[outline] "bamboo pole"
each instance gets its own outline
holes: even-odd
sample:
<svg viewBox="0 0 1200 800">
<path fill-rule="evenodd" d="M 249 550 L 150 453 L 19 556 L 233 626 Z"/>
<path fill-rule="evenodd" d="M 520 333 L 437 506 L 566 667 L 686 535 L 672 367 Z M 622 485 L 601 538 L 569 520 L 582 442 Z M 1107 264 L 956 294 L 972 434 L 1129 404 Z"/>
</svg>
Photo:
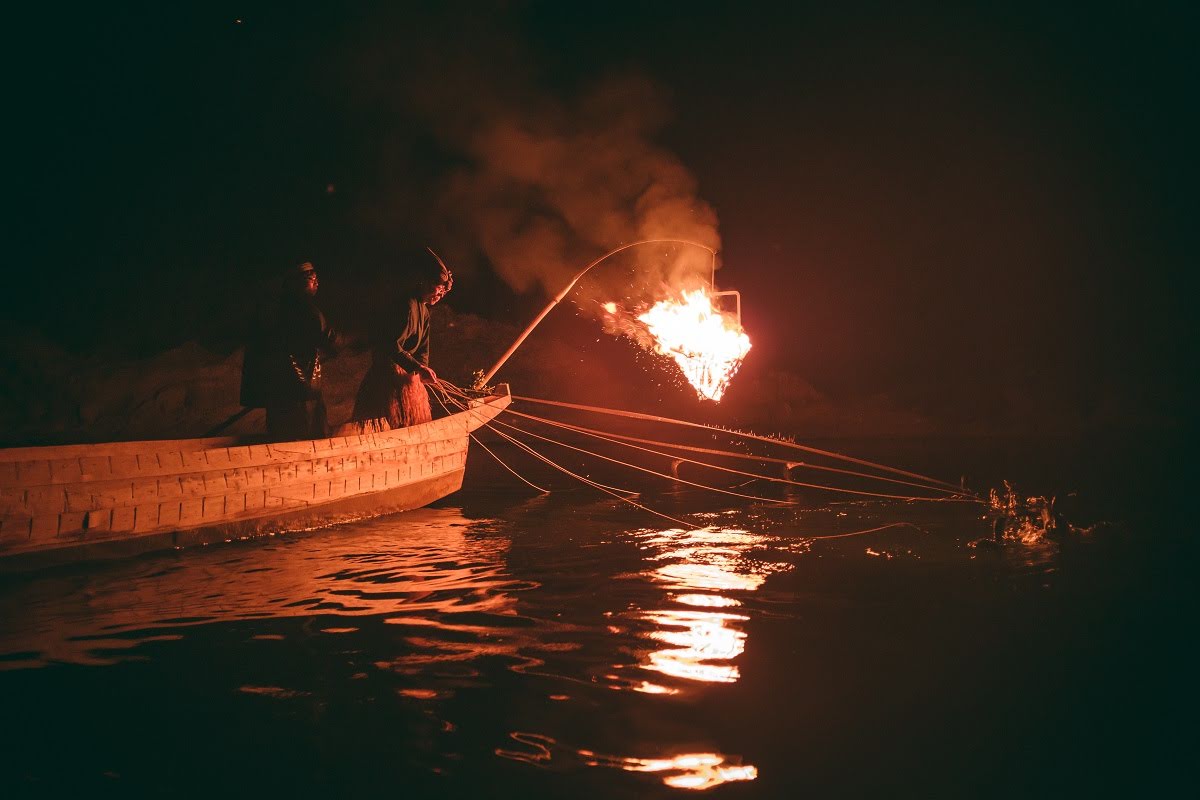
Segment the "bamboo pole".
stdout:
<svg viewBox="0 0 1200 800">
<path fill-rule="evenodd" d="M 684 244 L 701 248 L 707 251 L 715 257 L 716 251 L 712 248 L 695 241 L 678 239 L 647 239 L 623 245 L 609 252 L 590 263 L 574 276 L 564 289 L 557 294 L 520 335 L 517 339 L 481 379 L 481 384 L 486 385 L 533 331 L 536 327 L 550 312 L 575 286 L 590 270 L 610 257 L 623 251 L 640 245 L 665 243 Z"/>
</svg>

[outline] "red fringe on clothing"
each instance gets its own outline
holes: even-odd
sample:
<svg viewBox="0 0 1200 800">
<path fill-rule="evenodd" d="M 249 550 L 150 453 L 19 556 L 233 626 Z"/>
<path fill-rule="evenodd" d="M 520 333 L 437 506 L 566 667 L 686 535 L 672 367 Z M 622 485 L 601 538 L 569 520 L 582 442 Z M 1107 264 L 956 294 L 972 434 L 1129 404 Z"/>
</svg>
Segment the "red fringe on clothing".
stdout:
<svg viewBox="0 0 1200 800">
<path fill-rule="evenodd" d="M 419 374 L 406 372 L 397 382 L 397 389 L 389 399 L 387 418 L 393 428 L 406 427 L 432 421 L 432 412 L 428 394 Z M 397 368 L 398 373 L 403 371 Z"/>
<path fill-rule="evenodd" d="M 395 365 L 380 368 L 374 364 L 365 377 L 357 395 L 353 414 L 353 418 L 364 431 L 369 427 L 384 430 L 410 426 L 432 421 L 432 411 L 427 391 L 418 373 L 409 372 Z"/>
</svg>

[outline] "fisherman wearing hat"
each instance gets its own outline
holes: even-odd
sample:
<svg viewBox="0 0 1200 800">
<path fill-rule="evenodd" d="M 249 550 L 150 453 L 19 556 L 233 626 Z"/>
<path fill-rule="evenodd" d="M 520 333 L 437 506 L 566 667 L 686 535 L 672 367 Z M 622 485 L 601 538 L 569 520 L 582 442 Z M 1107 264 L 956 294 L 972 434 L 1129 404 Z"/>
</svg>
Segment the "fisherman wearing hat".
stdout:
<svg viewBox="0 0 1200 800">
<path fill-rule="evenodd" d="M 429 250 L 432 260 L 423 263 L 403 296 L 374 327 L 372 335 L 372 364 L 362 382 L 355 401 L 353 418 L 360 422 L 383 420 L 393 429 L 431 421 L 432 413 L 425 385 L 436 383 L 437 375 L 429 365 L 430 311 L 452 288 L 453 278 L 451 271 L 433 251 Z"/>
<path fill-rule="evenodd" d="M 276 441 L 290 441 L 328 437 L 328 426 L 322 388 L 321 356 L 335 350 L 341 338 L 329 325 L 315 298 L 320 284 L 313 263 L 303 262 L 288 271 L 277 308 L 261 320 L 258 335 L 247 345 L 243 369 L 241 401 L 245 407 L 265 407 L 268 434 Z"/>
</svg>

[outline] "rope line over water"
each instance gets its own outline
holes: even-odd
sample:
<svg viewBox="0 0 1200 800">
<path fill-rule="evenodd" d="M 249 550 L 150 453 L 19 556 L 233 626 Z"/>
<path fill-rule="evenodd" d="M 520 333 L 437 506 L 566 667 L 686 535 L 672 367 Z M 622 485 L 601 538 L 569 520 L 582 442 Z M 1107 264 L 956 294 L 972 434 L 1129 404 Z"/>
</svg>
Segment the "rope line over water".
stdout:
<svg viewBox="0 0 1200 800">
<path fill-rule="evenodd" d="M 520 480 L 532 488 L 543 493 L 549 493 L 549 490 L 535 484 L 522 476 L 482 442 L 472 433 L 468 433 L 470 439 L 481 448 L 506 470 Z"/>
<path fill-rule="evenodd" d="M 504 467 L 523 482 L 541 492 L 549 494 L 550 490 L 538 486 L 522 476 L 506 464 L 494 453 L 486 448 L 474 435 L 469 433 L 470 438 L 477 442 Z M 588 484 L 603 491 L 620 496 L 621 494 L 636 495 L 636 491 L 613 486 L 595 481 L 588 480 Z M 445 400 L 436 396 L 443 409 L 448 413 L 452 413 L 446 405 L 446 400 L 461 410 L 476 413 L 469 405 L 454 399 L 447 394 Z M 497 431 L 493 427 L 493 432 L 498 434 L 527 452 L 548 463 L 547 459 L 525 444 Z M 484 425 L 490 427 L 493 420 L 483 420 Z M 453 387 L 461 396 L 467 397 L 459 388 Z M 558 467 L 556 463 L 552 466 Z"/>
<path fill-rule="evenodd" d="M 757 501 L 783 505 L 798 505 L 796 502 L 740 493 L 680 478 L 669 474 L 663 473 L 603 455 L 583 448 L 578 447 L 528 431 L 519 427 L 493 420 L 492 424 L 501 425 L 511 430 L 515 430 L 540 440 L 589 455 L 607 461 L 672 481 L 719 493 Z"/>
<path fill-rule="evenodd" d="M 952 497 L 931 497 L 885 493 L 797 481 L 790 479 L 750 472 L 692 459 L 618 440 L 634 437 L 609 437 L 603 433 L 511 410 L 505 409 L 507 413 L 552 426 L 563 427 L 615 444 L 678 461 L 693 464 L 728 473 L 770 482 L 834 492 L 886 499 L 932 502 L 979 502 L 973 498 L 963 496 L 959 493 Z M 788 502 L 742 494 L 689 481 L 674 475 L 667 475 L 614 459 L 552 439 L 543 437 L 515 426 L 509 426 L 540 439 L 661 477 L 682 483 L 750 499 L 764 500 L 775 503 Z M 725 455 L 755 458 L 754 456 L 700 448 L 695 449 L 716 455 Z M 950 491 L 931 487 L 924 487 L 917 484 L 905 483 L 932 491 Z M 772 462 L 789 464 L 794 463 L 776 459 L 767 459 Z M 867 478 L 876 477 L 863 473 L 851 473 Z M 677 446 L 671 443 L 651 442 L 671 447 Z"/>
<path fill-rule="evenodd" d="M 654 516 L 683 526 L 685 530 L 698 530 L 706 527 L 695 522 L 668 515 L 632 500 L 615 487 L 611 487 L 574 472 L 540 453 L 526 443 L 495 428 L 499 425 L 557 444 L 602 458 L 606 457 L 532 433 L 517 426 L 497 422 L 493 419 L 481 419 L 482 424 L 496 434 L 536 459 L 590 487 Z M 464 390 L 445 381 L 439 381 L 434 391 L 435 397 L 447 413 L 451 413 L 448 404 L 468 413 L 477 413 L 470 404 L 471 397 Z M 799 538 L 815 540 L 849 538 L 907 526 L 921 532 L 921 527 L 909 522 L 895 522 L 869 528 L 834 534 L 801 534 Z M 780 501 L 769 498 L 757 498 L 686 481 L 632 465 L 626 465 L 675 481 L 750 499 L 759 499 L 778 504 L 793 505 L 788 501 Z M 506 464 L 472 434 L 471 439 L 477 443 L 511 473 L 533 488 L 546 493 L 550 493 L 526 479 Z M 944 501 L 951 498 L 912 498 L 939 501 Z M 537 421 L 541 418 L 513 412 Z"/>
<path fill-rule="evenodd" d="M 684 451 L 765 463 L 784 465 L 789 469 L 801 468 L 847 475 L 882 482 L 940 492 L 956 497 L 972 497 L 971 493 L 958 489 L 949 489 L 858 471 L 767 456 L 687 445 L 671 442 L 648 439 L 599 430 L 515 411 L 510 408 L 505 412 L 551 425 L 590 435 L 610 441 L 616 440 L 671 448 Z M 704 462 L 681 458 L 680 460 L 712 466 Z M 766 480 L 779 480 L 768 476 L 759 476 Z M 666 454 L 673 458 L 679 458 L 673 454 Z"/>
<path fill-rule="evenodd" d="M 502 467 L 507 470 L 525 485 L 545 494 L 550 494 L 550 489 L 540 487 L 504 462 L 504 459 L 498 456 L 473 433 L 467 432 L 467 434 L 474 443 L 478 445 Z M 445 403 L 450 403 L 461 409 L 468 409 L 467 405 L 457 402 L 440 386 L 434 386 L 433 396 L 446 414 L 452 413 Z"/>
<path fill-rule="evenodd" d="M 793 442 L 746 432 L 731 431 L 716 426 L 630 411 L 513 395 L 513 400 L 566 408 L 576 410 L 694 428 L 763 442 L 851 463 L 911 478 L 953 490 L 961 494 L 969 494 L 953 484 L 936 478 L 874 462 Z"/>
<path fill-rule="evenodd" d="M 670 516 L 634 501 L 605 485 L 578 474 L 546 457 L 524 443 L 493 427 L 492 432 L 512 443 L 539 460 L 557 470 L 587 485 L 641 510 L 658 517 L 682 525 L 686 529 L 695 529 L 704 527 L 693 522 Z M 467 411 L 473 411 L 469 406 L 452 400 L 457 405 Z M 486 425 L 491 428 L 491 421 L 487 421 Z"/>
</svg>

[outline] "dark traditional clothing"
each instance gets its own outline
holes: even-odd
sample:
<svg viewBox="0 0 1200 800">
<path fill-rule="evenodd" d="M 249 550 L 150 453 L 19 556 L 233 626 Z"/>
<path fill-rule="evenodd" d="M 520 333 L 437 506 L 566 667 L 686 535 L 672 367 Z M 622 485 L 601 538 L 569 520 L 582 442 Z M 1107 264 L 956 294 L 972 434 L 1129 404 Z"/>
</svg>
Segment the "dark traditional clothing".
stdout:
<svg viewBox="0 0 1200 800">
<path fill-rule="evenodd" d="M 382 418 L 393 428 L 409 426 L 433 420 L 427 392 L 417 370 L 429 363 L 430 306 L 419 299 L 409 298 L 400 309 L 401 313 L 395 314 L 376 324 L 372 337 L 372 362 L 356 397 L 353 416 L 356 421 L 364 422 Z"/>
<path fill-rule="evenodd" d="M 278 308 L 264 316 L 255 335 L 247 345 L 243 371 L 241 400 L 244 406 L 266 408 L 268 433 L 276 440 L 295 440 L 328 437 L 328 427 L 321 380 L 321 354 L 335 349 L 338 337 L 311 296 L 297 292 L 282 295 Z"/>
</svg>

